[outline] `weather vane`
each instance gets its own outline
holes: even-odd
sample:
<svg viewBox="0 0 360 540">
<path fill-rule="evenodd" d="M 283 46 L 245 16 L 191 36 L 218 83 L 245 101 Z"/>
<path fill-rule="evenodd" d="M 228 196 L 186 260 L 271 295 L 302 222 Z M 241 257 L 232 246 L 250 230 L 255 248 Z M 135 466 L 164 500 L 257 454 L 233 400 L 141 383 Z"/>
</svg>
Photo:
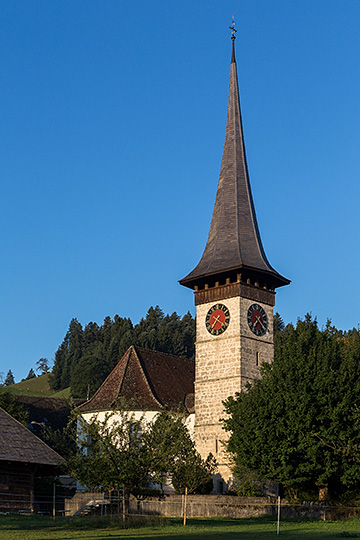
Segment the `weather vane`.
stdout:
<svg viewBox="0 0 360 540">
<path fill-rule="evenodd" d="M 230 27 L 229 25 L 229 29 L 230 29 L 232 34 L 231 39 L 234 40 L 236 39 L 235 32 L 236 34 L 237 30 L 235 27 L 235 19 L 234 21 L 235 14 L 233 14 L 232 19 L 232 23 Z"/>
</svg>

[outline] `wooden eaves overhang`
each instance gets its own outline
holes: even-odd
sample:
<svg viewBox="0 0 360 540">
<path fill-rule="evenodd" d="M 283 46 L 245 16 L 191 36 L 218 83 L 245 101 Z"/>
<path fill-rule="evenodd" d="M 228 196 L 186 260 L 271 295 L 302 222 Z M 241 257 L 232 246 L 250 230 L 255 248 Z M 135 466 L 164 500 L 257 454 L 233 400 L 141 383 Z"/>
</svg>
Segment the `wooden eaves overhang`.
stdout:
<svg viewBox="0 0 360 540">
<path fill-rule="evenodd" d="M 265 254 L 260 235 L 252 195 L 246 157 L 241 114 L 234 41 L 233 37 L 226 133 L 221 168 L 215 203 L 207 244 L 200 261 L 193 271 L 180 281 L 180 284 L 195 290 L 195 304 L 237 295 L 254 297 L 253 286 L 265 292 L 258 294 L 258 300 L 274 303 L 275 288 L 289 284 L 289 280 L 272 268 Z"/>
</svg>

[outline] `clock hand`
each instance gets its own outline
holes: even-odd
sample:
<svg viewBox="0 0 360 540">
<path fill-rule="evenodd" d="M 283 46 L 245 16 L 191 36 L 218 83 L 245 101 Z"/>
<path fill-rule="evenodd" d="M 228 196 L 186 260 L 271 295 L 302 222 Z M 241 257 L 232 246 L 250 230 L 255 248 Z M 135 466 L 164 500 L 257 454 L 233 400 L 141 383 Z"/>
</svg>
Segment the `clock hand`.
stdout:
<svg viewBox="0 0 360 540">
<path fill-rule="evenodd" d="M 216 318 L 214 315 L 214 321 L 212 325 L 211 324 L 211 328 L 214 328 L 215 325 L 218 321 L 221 325 L 222 327 L 223 323 L 218 319 L 220 319 L 220 315 L 219 314 Z"/>
<path fill-rule="evenodd" d="M 266 328 L 261 320 L 259 316 L 256 316 L 257 321 L 259 322 L 262 328 L 266 331 Z"/>
</svg>

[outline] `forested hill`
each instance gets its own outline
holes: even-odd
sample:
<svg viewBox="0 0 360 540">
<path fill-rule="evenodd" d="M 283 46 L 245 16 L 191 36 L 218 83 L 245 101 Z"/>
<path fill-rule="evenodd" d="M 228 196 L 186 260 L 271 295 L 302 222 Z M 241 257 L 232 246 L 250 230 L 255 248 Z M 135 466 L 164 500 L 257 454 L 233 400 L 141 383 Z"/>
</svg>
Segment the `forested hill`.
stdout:
<svg viewBox="0 0 360 540">
<path fill-rule="evenodd" d="M 175 313 L 167 315 L 157 306 L 149 309 L 145 318 L 142 318 L 138 324 L 133 325 L 130 318 L 122 318 L 117 315 L 113 319 L 106 317 L 102 326 L 92 322 L 88 323 L 84 329 L 75 317 L 71 322 L 67 332 L 55 355 L 55 360 L 50 385 L 55 390 L 60 390 L 70 386 L 72 396 L 82 398 L 93 395 L 97 389 L 131 345 L 163 352 L 194 360 L 195 320 L 189 312 L 181 318 Z"/>
</svg>

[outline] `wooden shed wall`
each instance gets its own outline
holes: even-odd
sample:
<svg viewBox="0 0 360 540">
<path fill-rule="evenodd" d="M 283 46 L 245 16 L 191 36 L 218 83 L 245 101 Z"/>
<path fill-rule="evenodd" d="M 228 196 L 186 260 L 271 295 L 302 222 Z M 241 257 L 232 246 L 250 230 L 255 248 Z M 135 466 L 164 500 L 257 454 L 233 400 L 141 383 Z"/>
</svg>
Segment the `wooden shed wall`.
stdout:
<svg viewBox="0 0 360 540">
<path fill-rule="evenodd" d="M 0 462 L 0 512 L 16 512 L 20 511 L 29 512 L 33 511 L 34 485 L 34 466 L 20 463 L 8 462 Z"/>
</svg>

